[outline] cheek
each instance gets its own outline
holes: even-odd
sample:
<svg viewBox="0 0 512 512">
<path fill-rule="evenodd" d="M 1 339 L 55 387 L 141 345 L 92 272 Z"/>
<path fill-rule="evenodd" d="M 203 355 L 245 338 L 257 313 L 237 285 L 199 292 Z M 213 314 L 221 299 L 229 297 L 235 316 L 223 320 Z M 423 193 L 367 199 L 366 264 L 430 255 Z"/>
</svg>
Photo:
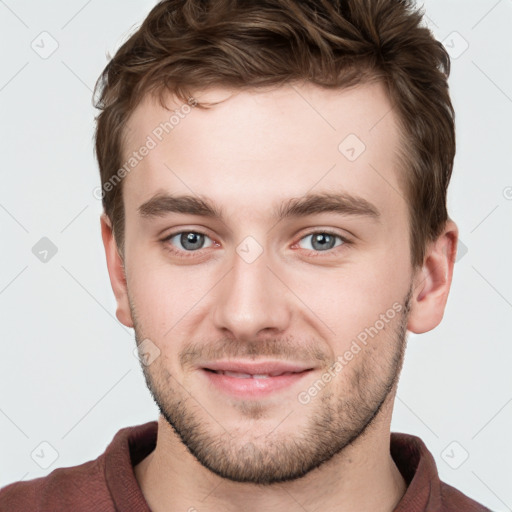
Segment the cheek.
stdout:
<svg viewBox="0 0 512 512">
<path fill-rule="evenodd" d="M 334 340 L 333 349 L 338 353 L 345 350 L 346 346 L 361 333 L 375 325 L 379 328 L 382 324 L 381 315 L 387 320 L 385 330 L 396 322 L 397 310 L 404 306 L 402 302 L 409 287 L 410 279 L 409 254 L 405 247 L 389 244 L 360 259 L 353 258 L 347 266 L 337 268 L 325 269 L 321 272 L 312 269 L 310 274 L 306 277 L 304 272 L 295 280 L 298 296 L 302 298 L 307 307 L 325 324 L 321 331 L 326 333 L 327 337 Z"/>
<path fill-rule="evenodd" d="M 206 268 L 179 266 L 174 266 L 161 257 L 151 262 L 146 255 L 134 253 L 130 260 L 128 287 L 131 299 L 135 306 L 138 318 L 145 334 L 149 337 L 164 341 L 170 339 L 186 326 L 193 322 L 194 316 L 200 309 L 201 300 L 213 286 L 214 281 L 210 271 Z"/>
</svg>

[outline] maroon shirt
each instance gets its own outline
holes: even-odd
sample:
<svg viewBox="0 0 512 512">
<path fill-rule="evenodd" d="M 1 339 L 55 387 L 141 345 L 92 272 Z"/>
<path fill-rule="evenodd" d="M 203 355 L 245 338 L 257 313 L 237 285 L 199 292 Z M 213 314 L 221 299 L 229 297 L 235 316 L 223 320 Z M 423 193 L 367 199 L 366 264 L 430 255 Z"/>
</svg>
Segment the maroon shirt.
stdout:
<svg viewBox="0 0 512 512">
<path fill-rule="evenodd" d="M 152 422 L 119 430 L 104 453 L 96 459 L 77 466 L 56 469 L 45 477 L 10 484 L 0 490 L 0 512 L 54 512 L 58 511 L 89 512 L 151 512 L 145 500 L 132 469 L 156 447 L 157 421 Z M 451 486 L 440 481 L 434 459 L 419 437 L 401 433 L 391 433 L 391 455 L 409 487 L 394 512 L 491 512 L 487 509 Z"/>
</svg>

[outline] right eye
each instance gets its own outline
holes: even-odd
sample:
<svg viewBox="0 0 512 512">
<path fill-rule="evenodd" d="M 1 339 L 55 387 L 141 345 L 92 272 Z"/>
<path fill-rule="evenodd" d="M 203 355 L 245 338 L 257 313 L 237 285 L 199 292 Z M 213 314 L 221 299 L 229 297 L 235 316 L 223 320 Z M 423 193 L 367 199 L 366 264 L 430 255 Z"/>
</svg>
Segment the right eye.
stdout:
<svg viewBox="0 0 512 512">
<path fill-rule="evenodd" d="M 170 251 L 177 254 L 185 252 L 196 252 L 203 248 L 212 246 L 213 242 L 206 234 L 195 231 L 179 231 L 171 234 L 162 240 Z M 205 246 L 205 239 L 210 239 L 210 244 Z M 176 249 L 177 245 L 183 247 Z"/>
</svg>

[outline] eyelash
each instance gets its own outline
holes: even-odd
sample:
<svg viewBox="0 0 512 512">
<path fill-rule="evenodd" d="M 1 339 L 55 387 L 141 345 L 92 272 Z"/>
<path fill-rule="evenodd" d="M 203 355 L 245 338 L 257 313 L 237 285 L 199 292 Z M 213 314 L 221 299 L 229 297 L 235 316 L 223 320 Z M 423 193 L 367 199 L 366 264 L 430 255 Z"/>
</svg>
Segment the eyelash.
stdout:
<svg viewBox="0 0 512 512">
<path fill-rule="evenodd" d="M 336 250 L 344 246 L 349 246 L 352 242 L 348 239 L 340 234 L 328 229 L 323 229 L 309 232 L 305 234 L 295 243 L 293 245 L 297 245 L 300 241 L 309 236 L 317 234 L 324 234 L 332 236 L 341 240 L 343 243 L 325 251 L 321 251 L 307 250 L 312 257 L 322 257 L 324 252 L 330 255 Z M 191 233 L 203 235 L 210 238 L 207 234 L 201 231 L 191 230 L 183 230 L 181 231 L 173 232 L 161 240 L 167 250 L 173 254 L 182 257 L 182 258 L 197 257 L 197 254 L 203 249 L 199 249 L 195 251 L 188 251 L 176 249 L 168 243 L 174 236 L 186 233 Z"/>
</svg>

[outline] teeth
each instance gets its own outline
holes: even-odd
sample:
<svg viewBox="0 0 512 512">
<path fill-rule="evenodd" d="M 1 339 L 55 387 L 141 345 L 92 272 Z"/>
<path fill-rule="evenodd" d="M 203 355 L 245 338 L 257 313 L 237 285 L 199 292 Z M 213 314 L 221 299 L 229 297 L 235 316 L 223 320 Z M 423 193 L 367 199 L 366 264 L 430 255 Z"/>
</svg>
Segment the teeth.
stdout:
<svg viewBox="0 0 512 512">
<path fill-rule="evenodd" d="M 251 378 L 251 375 L 249 374 L 241 373 L 237 372 L 225 371 L 221 371 L 218 373 L 221 373 L 225 375 L 240 378 Z"/>
<path fill-rule="evenodd" d="M 255 374 L 253 375 L 244 373 L 229 371 L 218 370 L 216 373 L 238 378 L 252 378 L 265 379 L 271 377 L 279 376 L 284 375 L 290 375 L 296 372 L 275 372 L 268 374 Z"/>
</svg>

